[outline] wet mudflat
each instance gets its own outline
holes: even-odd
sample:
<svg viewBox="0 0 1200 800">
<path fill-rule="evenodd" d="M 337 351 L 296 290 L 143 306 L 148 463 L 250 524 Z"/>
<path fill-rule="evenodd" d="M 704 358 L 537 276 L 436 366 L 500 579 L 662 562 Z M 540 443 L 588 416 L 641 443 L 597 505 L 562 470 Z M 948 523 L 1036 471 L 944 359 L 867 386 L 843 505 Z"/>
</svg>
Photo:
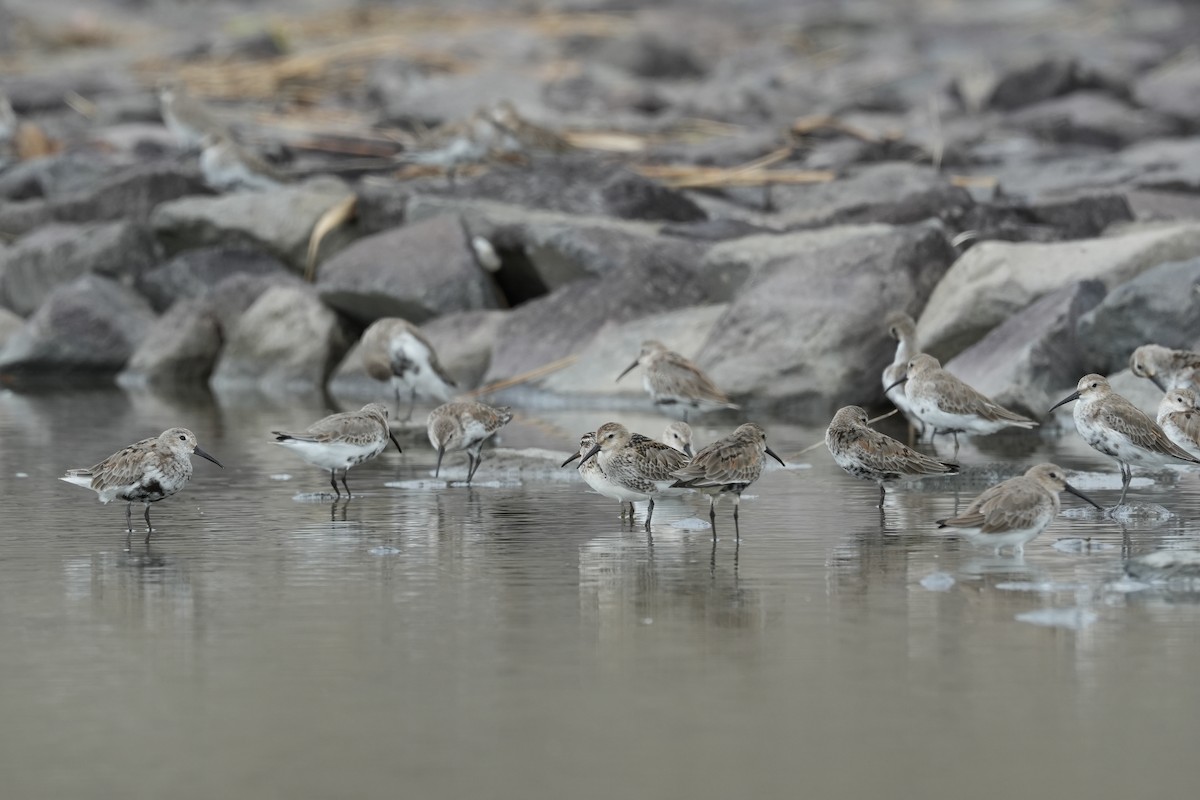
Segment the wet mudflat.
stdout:
<svg viewBox="0 0 1200 800">
<path fill-rule="evenodd" d="M 1160 796 L 1191 791 L 1196 773 L 1190 744 L 1199 732 L 1200 597 L 1122 579 L 1123 555 L 1165 548 L 1200 548 L 1200 482 L 1196 473 L 1172 472 L 1148 486 L 1135 481 L 1132 500 L 1170 511 L 1134 516 L 1123 530 L 1064 495 L 1065 514 L 1018 559 L 993 555 L 936 533 L 931 522 L 963 506 L 988 483 L 1044 459 L 1091 473 L 1071 480 L 1104 504 L 1116 501 L 1118 473 L 1073 436 L 985 441 L 964 446 L 961 461 L 972 466 L 956 492 L 949 479 L 890 494 L 881 519 L 874 485 L 847 479 L 821 448 L 795 460 L 811 468 L 770 470 L 747 492 L 738 544 L 723 507 L 715 544 L 705 527 L 707 502 L 687 496 L 658 504 L 652 535 L 621 527 L 616 506 L 556 469 L 495 472 L 501 458 L 486 448 L 476 489 L 428 483 L 434 457 L 422 434 L 398 432 L 405 449 L 350 471 L 354 500 L 336 505 L 304 495 L 328 490 L 326 476 L 269 443 L 268 429 L 303 425 L 329 410 L 318 402 L 292 407 L 173 401 L 106 391 L 0 397 L 0 588 L 0 769 L 11 797 L 528 797 L 933 796 Z M 157 538 L 125 550 L 123 509 L 56 479 L 68 467 L 90 465 L 125 444 L 177 424 L 188 425 L 225 470 L 197 458 L 191 486 L 152 509 Z M 610 413 L 522 414 L 498 437 L 501 447 L 568 450 Z M 819 438 L 819 431 L 766 420 L 773 448 L 786 457 Z M 662 417 L 621 414 L 634 429 L 657 435 Z M 733 427 L 716 418 L 696 428 L 700 444 Z"/>
</svg>

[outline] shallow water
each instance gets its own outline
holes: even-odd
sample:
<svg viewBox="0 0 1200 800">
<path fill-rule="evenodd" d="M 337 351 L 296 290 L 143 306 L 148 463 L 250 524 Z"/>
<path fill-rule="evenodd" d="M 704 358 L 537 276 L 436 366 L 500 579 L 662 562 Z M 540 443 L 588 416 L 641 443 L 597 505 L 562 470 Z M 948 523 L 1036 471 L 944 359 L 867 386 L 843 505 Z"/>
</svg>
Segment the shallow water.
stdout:
<svg viewBox="0 0 1200 800">
<path fill-rule="evenodd" d="M 1116 502 L 1115 468 L 1070 436 L 983 440 L 963 447 L 962 462 L 977 465 L 958 485 L 944 480 L 892 493 L 881 516 L 874 486 L 844 477 L 821 448 L 798 459 L 812 468 L 770 471 L 746 493 L 739 544 L 723 507 L 714 544 L 703 500 L 685 497 L 659 503 L 652 536 L 620 526 L 616 504 L 590 493 L 568 470 L 496 475 L 485 462 L 472 490 L 427 482 L 434 457 L 419 433 L 400 433 L 405 449 L 351 471 L 352 502 L 336 504 L 303 496 L 328 490 L 327 477 L 267 441 L 269 428 L 302 426 L 328 409 L 178 401 L 101 391 L 39 396 L 0 393 L 0 470 L 5 524 L 0 532 L 0 765 L 7 797 L 506 798 L 843 796 L 1189 796 L 1195 784 L 1194 741 L 1200 733 L 1200 600 L 1120 580 L 1124 554 L 1200 546 L 1200 483 L 1196 473 L 1174 473 L 1134 492 L 1133 501 L 1160 504 L 1174 516 L 1135 516 L 1123 530 L 1064 494 L 1065 514 L 1019 558 L 997 557 L 936 533 L 930 522 L 965 504 L 988 483 L 1042 459 L 1098 474 L 1076 480 L 1102 503 Z M 190 427 L 225 470 L 197 458 L 191 486 L 153 508 L 156 539 L 125 550 L 123 508 L 55 479 L 67 468 L 92 464 L 127 443 L 177 424 Z M 579 434 L 610 417 L 604 412 L 520 416 L 504 433 L 502 446 L 571 449 Z M 767 421 L 772 449 L 790 455 L 819 438 L 819 431 Z M 665 421 L 652 415 L 621 414 L 636 430 L 657 434 Z M 702 444 L 731 425 L 698 426 Z"/>
</svg>

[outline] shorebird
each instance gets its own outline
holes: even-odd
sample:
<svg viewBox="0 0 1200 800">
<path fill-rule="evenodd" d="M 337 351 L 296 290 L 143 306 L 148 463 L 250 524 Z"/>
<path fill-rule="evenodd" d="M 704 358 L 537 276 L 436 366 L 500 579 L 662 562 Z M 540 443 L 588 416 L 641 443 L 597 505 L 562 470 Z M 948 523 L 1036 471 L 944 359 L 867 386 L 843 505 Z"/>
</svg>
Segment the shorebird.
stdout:
<svg viewBox="0 0 1200 800">
<path fill-rule="evenodd" d="M 991 434 L 1007 427 L 1031 428 L 1037 426 L 1037 422 L 1004 408 L 942 368 L 938 359 L 926 354 L 918 354 L 908 361 L 905 376 L 886 389 L 905 383 L 905 395 L 917 417 L 932 428 L 935 433 L 953 433 L 955 443 L 954 458 L 959 450 L 958 433 Z"/>
<path fill-rule="evenodd" d="M 181 83 L 168 82 L 159 87 L 160 111 L 163 123 L 179 142 L 184 149 L 191 151 L 199 150 L 205 143 L 206 137 L 232 138 L 229 126 L 206 104 L 191 95 Z"/>
<path fill-rule="evenodd" d="M 449 451 L 466 450 L 469 462 L 467 480 L 469 485 L 482 460 L 481 451 L 483 443 L 513 418 L 512 410 L 508 407 L 494 408 L 481 403 L 469 401 L 457 401 L 444 404 L 434 409 L 428 417 L 427 426 L 428 438 L 438 454 L 434 477 L 440 475 L 440 467 L 444 454 Z"/>
<path fill-rule="evenodd" d="M 363 363 L 367 374 L 375 380 L 391 382 L 395 392 L 398 416 L 402 393 L 407 390 L 411 398 L 405 421 L 411 418 L 418 394 L 445 404 L 450 399 L 456 386 L 455 382 L 442 367 L 432 345 L 416 327 L 401 318 L 381 318 L 371 324 L 363 334 L 360 345 Z"/>
<path fill-rule="evenodd" d="M 938 460 L 914 450 L 868 426 L 868 413 L 858 406 L 841 407 L 826 430 L 825 443 L 836 463 L 851 476 L 876 482 L 880 492 L 879 508 L 883 508 L 885 497 L 885 485 L 923 476 L 958 472 L 959 465 Z"/>
<path fill-rule="evenodd" d="M 199 165 L 207 186 L 218 191 L 232 191 L 244 189 L 259 191 L 276 188 L 288 181 L 288 177 L 281 171 L 254 153 L 237 145 L 231 138 L 221 134 L 207 134 L 202 138 L 203 148 L 199 158 Z"/>
<path fill-rule="evenodd" d="M 735 534 L 739 539 L 738 516 L 741 493 L 760 476 L 764 467 L 767 454 L 784 466 L 783 460 L 767 446 L 765 430 L 757 424 L 747 423 L 740 426 L 731 434 L 715 441 L 700 450 L 690 464 L 672 473 L 677 480 L 672 487 L 695 488 L 710 496 L 710 518 L 715 539 L 715 505 L 724 494 L 733 494 Z"/>
<path fill-rule="evenodd" d="M 657 341 L 647 340 L 642 345 L 638 358 L 617 377 L 617 381 L 640 365 L 644 368 L 643 385 L 655 403 L 661 406 L 680 405 L 685 422 L 689 410 L 707 410 L 717 408 L 739 408 L 691 361 Z"/>
<path fill-rule="evenodd" d="M 347 498 L 352 496 L 347 483 L 348 469 L 378 456 L 390 440 L 402 452 L 400 445 L 390 431 L 386 406 L 371 402 L 358 411 L 333 414 L 314 423 L 302 432 L 271 431 L 277 443 L 293 451 L 307 462 L 330 472 L 330 481 L 338 499 L 342 496 L 335 477 L 337 470 L 342 470 L 342 485 L 346 490 Z"/>
<path fill-rule="evenodd" d="M 1024 544 L 1039 535 L 1057 515 L 1061 507 L 1059 493 L 1066 490 L 1099 509 L 1099 505 L 1066 482 L 1064 470 L 1054 464 L 1044 463 L 1030 468 L 1022 476 L 1014 477 L 988 489 L 972 501 L 966 510 L 958 516 L 937 521 L 938 528 L 953 528 L 957 534 L 974 544 L 993 547 L 997 556 L 1005 546 L 1011 547 L 1014 555 L 1022 555 Z"/>
<path fill-rule="evenodd" d="M 909 422 L 909 441 L 912 442 L 914 431 L 919 431 L 918 439 L 924 432 L 924 425 L 914 412 L 903 389 L 896 383 L 904 378 L 909 360 L 919 353 L 915 321 L 905 312 L 893 312 L 885 321 L 887 334 L 898 342 L 893 361 L 881 374 L 886 396 Z"/>
<path fill-rule="evenodd" d="M 1122 490 L 1118 505 L 1123 505 L 1132 475 L 1132 465 L 1158 466 L 1180 461 L 1200 464 L 1200 459 L 1193 456 L 1171 441 L 1157 423 L 1126 399 L 1113 391 L 1107 379 L 1097 374 L 1088 374 L 1079 380 L 1076 391 L 1054 405 L 1048 413 L 1067 403 L 1078 401 L 1072 411 L 1077 431 L 1091 447 L 1119 462 L 1122 475 Z"/>
<path fill-rule="evenodd" d="M 692 444 L 693 434 L 692 428 L 686 422 L 676 421 L 668 425 L 664 431 L 661 442 L 685 454 L 690 460 L 694 455 Z"/>
<path fill-rule="evenodd" d="M 1200 410 L 1197 405 L 1197 393 L 1190 389 L 1173 389 L 1168 391 L 1160 403 L 1157 416 L 1157 422 L 1169 439 L 1182 449 L 1194 456 L 1200 457 Z"/>
<path fill-rule="evenodd" d="M 655 496 L 675 483 L 674 473 L 688 464 L 688 457 L 682 452 L 662 443 L 637 434 L 632 434 L 622 424 L 611 422 L 603 425 L 596 431 L 594 444 L 581 458 L 581 470 L 594 456 L 606 479 L 629 494 L 628 500 L 647 499 L 649 504 L 645 525 L 646 532 L 650 530 Z"/>
<path fill-rule="evenodd" d="M 1200 392 L 1200 352 L 1175 350 L 1154 344 L 1149 344 L 1137 348 L 1130 356 L 1130 368 L 1134 375 L 1152 380 L 1164 392 L 1174 388 L 1187 388 Z"/>
<path fill-rule="evenodd" d="M 221 463 L 199 447 L 195 435 L 185 428 L 170 428 L 156 437 L 144 439 L 128 446 L 90 468 L 68 470 L 61 480 L 96 491 L 100 501 L 106 504 L 115 499 L 127 502 L 126 515 L 128 533 L 132 535 L 131 508 L 133 502 L 142 502 L 145 507 L 144 517 L 147 525 L 146 542 L 148 546 L 153 529 L 149 514 L 150 504 L 175 494 L 185 486 L 192 474 L 193 468 L 189 457 L 194 453 L 222 467 Z"/>
<path fill-rule="evenodd" d="M 625 503 L 629 504 L 629 517 L 632 522 L 634 512 L 633 501 L 646 498 L 643 493 L 631 491 L 609 480 L 601 469 L 598 458 L 593 458 L 578 465 L 578 471 L 586 483 L 595 491 L 601 495 L 616 500 L 620 503 L 622 521 L 626 515 Z M 564 461 L 561 466 L 565 467 L 577 459 L 581 459 L 589 453 L 596 444 L 596 436 L 594 432 L 587 432 L 581 437 L 579 451 Z M 644 438 L 634 433 L 635 438 Z"/>
</svg>

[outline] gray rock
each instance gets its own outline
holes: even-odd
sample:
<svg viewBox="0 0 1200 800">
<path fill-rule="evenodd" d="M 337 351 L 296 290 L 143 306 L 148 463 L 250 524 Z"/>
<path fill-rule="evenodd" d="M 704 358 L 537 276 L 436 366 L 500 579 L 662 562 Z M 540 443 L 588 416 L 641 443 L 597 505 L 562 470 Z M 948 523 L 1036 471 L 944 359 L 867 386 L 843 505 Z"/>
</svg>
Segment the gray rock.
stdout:
<svg viewBox="0 0 1200 800">
<path fill-rule="evenodd" d="M 8 310 L 0 308 L 0 352 L 10 338 L 25 325 L 25 319 Z"/>
<path fill-rule="evenodd" d="M 122 369 L 154 320 L 153 311 L 141 297 L 110 279 L 94 275 L 86 275 L 71 283 L 57 288 L 20 330 L 9 338 L 0 354 L 0 373 L 47 379 L 67 379 L 80 374 L 110 374 Z"/>
<path fill-rule="evenodd" d="M 151 215 L 151 223 L 170 253 L 212 245 L 239 245 L 268 250 L 299 271 L 305 264 L 310 235 L 320 217 L 352 193 L 339 179 L 323 177 L 302 184 L 285 186 L 268 191 L 231 193 L 218 197 L 187 197 L 158 205 Z M 346 243 L 346 234 L 336 232 L 322 241 L 321 254 L 327 255 Z"/>
<path fill-rule="evenodd" d="M 0 302 L 22 316 L 32 314 L 54 289 L 88 272 L 103 274 L 130 285 L 141 272 L 152 267 L 158 257 L 158 244 L 147 226 L 132 222 L 114 222 L 88 225 L 49 224 L 22 238 L 0 255 Z"/>
<path fill-rule="evenodd" d="M 1176 135 L 1181 132 L 1179 124 L 1174 120 L 1151 110 L 1133 108 L 1108 94 L 1100 92 L 1076 92 L 1066 96 L 1045 101 L 1028 107 L 1008 117 L 1007 122 L 1030 131 L 1040 137 L 1054 142 L 1073 143 L 1118 149 L 1134 142 Z"/>
<path fill-rule="evenodd" d="M 971 242 L 998 239 L 1009 241 L 1056 241 L 1100 236 L 1112 223 L 1134 221 L 1134 215 L 1126 196 L 1117 194 L 1090 194 L 1075 197 L 1031 203 L 1002 198 L 992 203 L 982 203 L 971 209 L 961 222 L 964 229 L 972 232 Z"/>
<path fill-rule="evenodd" d="M 598 50 L 595 57 L 640 78 L 676 80 L 701 78 L 707 72 L 703 59 L 684 42 L 673 41 L 658 33 L 640 31 L 629 36 L 610 38 Z"/>
<path fill-rule="evenodd" d="M 861 168 L 847 177 L 826 183 L 772 187 L 772 198 L 779 211 L 767 218 L 772 227 L 808 228 L 839 224 L 861 224 L 871 222 L 906 224 L 934 217 L 949 220 L 955 220 L 974 204 L 967 190 L 951 185 L 944 176 L 931 168 L 907 163 L 886 163 Z"/>
<path fill-rule="evenodd" d="M 118 384 L 125 387 L 137 387 L 205 383 L 213 369 L 221 348 L 222 336 L 212 304 L 204 300 L 190 299 L 174 304 L 150 326 L 125 368 L 117 377 Z"/>
<path fill-rule="evenodd" d="M 280 282 L 293 276 L 278 258 L 261 250 L 229 246 L 213 246 L 184 251 L 162 265 L 141 273 L 134 282 L 136 287 L 160 314 L 179 299 L 199 297 L 226 278 L 239 274 L 269 276 L 279 278 Z"/>
<path fill-rule="evenodd" d="M 0 197 L 14 201 L 35 198 L 46 198 L 55 199 L 76 192 L 92 188 L 99 180 L 120 170 L 123 165 L 96 153 L 61 153 L 19 162 L 0 172 Z"/>
<path fill-rule="evenodd" d="M 1134 96 L 1137 102 L 1146 107 L 1186 122 L 1192 126 L 1200 124 L 1200 61 L 1192 59 L 1185 61 L 1173 61 L 1141 77 L 1134 86 Z"/>
<path fill-rule="evenodd" d="M 945 361 L 983 337 L 987 332 L 1041 296 L 1080 280 L 1101 279 L 1109 289 L 1160 263 L 1200 255 L 1200 224 L 1184 224 L 1165 226 L 1131 226 L 1106 237 L 1048 244 L 1032 243 L 982 242 L 969 250 L 955 262 L 934 291 L 918 322 L 918 335 L 924 350 Z"/>
<path fill-rule="evenodd" d="M 686 222 L 706 219 L 704 211 L 684 194 L 638 174 L 625 167 L 590 156 L 573 155 L 539 160 L 534 168 L 493 169 L 476 179 L 461 184 L 448 192 L 454 196 L 497 201 L 526 207 L 565 213 L 616 217 L 622 219 L 657 221 Z"/>
<path fill-rule="evenodd" d="M 408 220 L 407 215 L 409 199 L 414 193 L 413 188 L 406 183 L 392 181 L 382 182 L 374 180 L 364 180 L 355 187 L 357 221 L 360 232 L 364 236 L 385 231 L 404 225 Z"/>
<path fill-rule="evenodd" d="M 1071 392 L 1080 377 L 1094 370 L 1094 365 L 1087 357 L 1083 337 L 1075 335 L 1078 319 L 1103 300 L 1106 290 L 1102 281 L 1088 280 L 1071 284 L 1044 296 L 1010 318 L 947 363 L 946 369 L 1004 406 L 1040 419 L 1054 403 Z"/>
<path fill-rule="evenodd" d="M 814 420 L 826 418 L 838 406 L 849 402 L 868 404 L 883 397 L 879 377 L 895 346 L 886 336 L 881 320 L 893 309 L 918 310 L 954 257 L 940 224 L 928 223 L 909 227 L 874 225 L 771 237 L 759 236 L 720 245 L 724 248 L 740 247 L 748 261 L 764 261 L 737 294 L 698 355 L 697 362 L 716 382 L 748 407 L 786 410 Z"/>
<path fill-rule="evenodd" d="M 260 296 L 270 289 L 284 286 L 303 289 L 311 291 L 311 286 L 296 276 L 291 275 L 238 273 L 220 280 L 201 296 L 212 308 L 223 338 L 227 340 L 231 335 L 243 313 L 258 300 Z"/>
<path fill-rule="evenodd" d="M 476 262 L 459 217 L 448 214 L 435 217 L 361 239 L 321 266 L 318 283 L 321 298 L 332 307 L 365 325 L 381 317 L 397 316 L 418 323 L 442 313 L 500 306 L 500 297 L 489 275 Z"/>
<path fill-rule="evenodd" d="M 550 375 L 539 384 L 546 391 L 572 400 L 573 404 L 582 404 L 604 398 L 606 407 L 612 407 L 614 399 L 620 398 L 630 408 L 647 408 L 653 406 L 643 387 L 640 373 L 631 373 L 618 383 L 616 377 L 636 359 L 643 341 L 650 339 L 661 341 L 671 349 L 689 358 L 695 357 L 728 307 L 724 302 L 652 314 L 622 323 L 611 322 L 603 324 L 580 352 L 578 360 L 569 367 Z"/>
<path fill-rule="evenodd" d="M 1082 88 L 1091 88 L 1100 85 L 1098 79 L 1071 59 L 1049 58 L 1013 69 L 998 80 L 987 101 L 989 108 L 1010 110 L 1030 105 L 1054 97 L 1061 96 Z"/>
<path fill-rule="evenodd" d="M 1200 306 L 1192 288 L 1200 279 L 1200 257 L 1186 261 L 1163 263 L 1116 287 L 1100 305 L 1079 320 L 1079 334 L 1097 371 L 1103 373 L 1114 372 L 1127 367 L 1133 350 L 1142 345 L 1152 343 L 1178 349 L 1189 349 L 1200 335 Z"/>
<path fill-rule="evenodd" d="M 347 349 L 348 339 L 336 315 L 307 288 L 281 286 L 267 290 L 243 313 L 230 334 L 210 381 L 212 390 L 226 392 L 254 391 L 270 394 L 289 392 L 311 392 L 323 388 L 327 378 Z"/>
<path fill-rule="evenodd" d="M 51 206 L 54 218 L 61 221 L 78 222 L 129 219 L 145 222 L 149 220 L 152 212 L 161 204 L 193 195 L 206 195 L 210 193 L 195 166 L 173 163 L 152 163 L 130 167 L 98 181 L 92 187 L 55 199 Z"/>
</svg>

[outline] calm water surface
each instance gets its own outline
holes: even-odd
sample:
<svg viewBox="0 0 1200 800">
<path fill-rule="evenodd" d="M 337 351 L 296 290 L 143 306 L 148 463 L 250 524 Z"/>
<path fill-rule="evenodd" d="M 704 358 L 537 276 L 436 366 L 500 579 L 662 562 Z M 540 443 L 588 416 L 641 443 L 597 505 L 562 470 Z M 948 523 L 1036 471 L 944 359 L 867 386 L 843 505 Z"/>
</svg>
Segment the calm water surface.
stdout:
<svg viewBox="0 0 1200 800">
<path fill-rule="evenodd" d="M 743 502 L 741 545 L 718 517 L 719 538 L 675 524 L 706 512 L 706 501 L 688 498 L 660 503 L 652 537 L 620 527 L 615 504 L 552 472 L 496 475 L 485 458 L 478 489 L 387 488 L 428 476 L 434 457 L 420 434 L 401 435 L 406 449 L 351 471 L 351 503 L 295 499 L 328 488 L 325 476 L 267 441 L 270 428 L 301 426 L 328 411 L 318 401 L 294 408 L 96 392 L 0 396 L 0 504 L 0 765 L 5 797 L 544 798 L 1192 796 L 1200 772 L 1194 745 L 1200 733 L 1200 605 L 1196 597 L 1120 582 L 1123 553 L 1200 546 L 1200 485 L 1194 472 L 1135 491 L 1135 501 L 1161 503 L 1176 516 L 1138 518 L 1127 529 L 1092 515 L 1061 518 L 1018 559 L 994 556 L 933 532 L 931 521 L 968 502 L 993 476 L 1007 477 L 1039 459 L 1101 474 L 1078 479 L 1100 502 L 1116 502 L 1116 469 L 1069 435 L 1060 439 L 985 440 L 963 448 L 962 461 L 995 469 L 954 484 L 931 484 L 891 495 L 881 519 L 874 486 L 844 477 L 822 449 L 794 459 L 812 468 L 771 471 Z M 197 458 L 190 488 L 153 508 L 157 538 L 125 551 L 123 508 L 56 479 L 68 467 L 91 465 L 123 445 L 176 424 L 189 426 L 226 469 Z M 604 412 L 521 417 L 506 430 L 502 446 L 571 449 L 579 433 L 608 419 Z M 820 431 L 770 421 L 772 448 L 790 455 L 819 438 Z M 1066 537 L 1093 537 L 1090 552 L 1062 552 L 1051 545 Z M 657 416 L 620 415 L 637 429 L 657 434 L 665 422 Z M 934 572 L 955 578 L 942 592 L 921 584 Z M 1017 617 L 1057 608 L 1047 627 Z M 730 426 L 719 421 L 697 437 L 705 443 Z"/>
</svg>

